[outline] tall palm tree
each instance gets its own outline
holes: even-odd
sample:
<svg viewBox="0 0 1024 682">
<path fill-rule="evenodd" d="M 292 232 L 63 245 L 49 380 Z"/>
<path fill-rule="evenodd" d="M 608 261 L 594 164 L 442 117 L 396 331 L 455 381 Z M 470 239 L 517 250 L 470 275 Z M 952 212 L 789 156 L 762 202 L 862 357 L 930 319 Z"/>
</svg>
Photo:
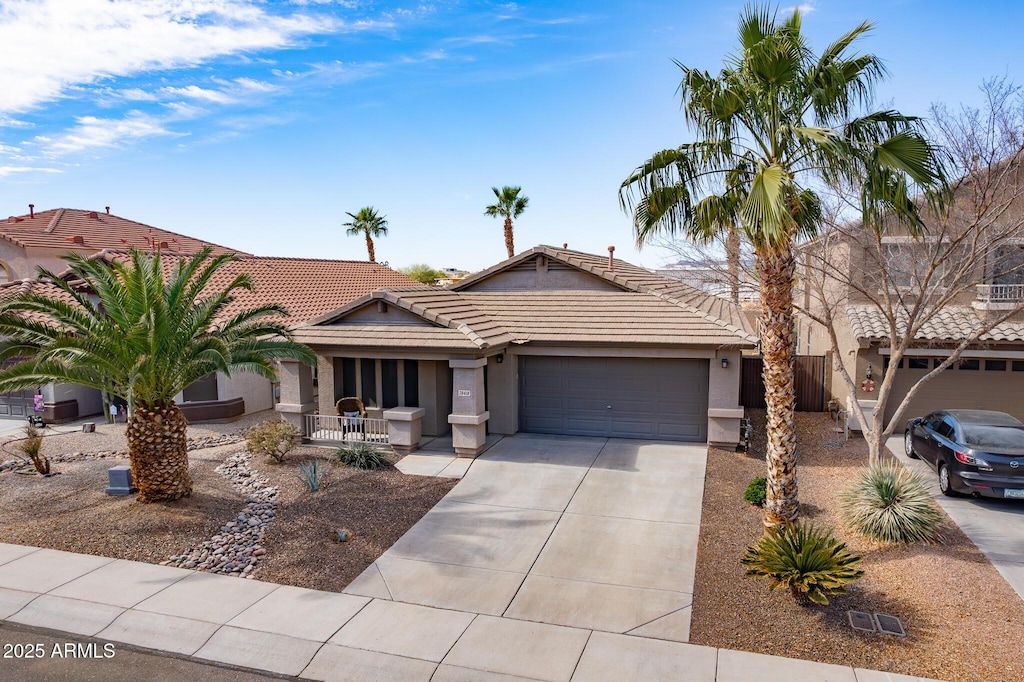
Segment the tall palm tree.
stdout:
<svg viewBox="0 0 1024 682">
<path fill-rule="evenodd" d="M 174 500 L 189 495 L 193 487 L 188 471 L 186 422 L 173 397 L 212 372 L 246 371 L 274 380 L 276 359 L 289 358 L 312 364 L 316 358 L 308 348 L 292 341 L 285 327 L 278 320 L 287 313 L 278 305 L 264 305 L 229 314 L 228 310 L 238 291 L 253 289 L 249 275 L 239 275 L 222 288 L 210 285 L 221 268 L 235 257 L 228 255 L 211 257 L 209 248 L 167 267 L 159 255 L 133 250 L 127 262 L 109 262 L 73 254 L 66 256 L 72 280 L 82 281 L 88 294 L 44 268 L 39 271 L 41 280 L 61 290 L 59 297 L 24 291 L 0 303 L 0 361 L 19 359 L 18 363 L 0 372 L 0 391 L 19 390 L 52 382 L 66 382 L 99 389 L 127 401 L 130 413 L 127 434 L 132 474 L 141 502 Z"/>
<path fill-rule="evenodd" d="M 795 464 L 793 287 L 795 267 L 794 244 L 817 233 L 821 213 L 819 195 L 812 188 L 845 181 L 861 187 L 861 211 L 865 226 L 880 229 L 883 214 L 918 235 L 923 228 L 920 204 L 910 199 L 914 192 L 923 191 L 932 209 L 941 209 L 945 176 L 937 150 L 926 140 L 920 121 L 892 110 L 868 112 L 874 85 L 886 74 L 877 56 L 852 52 L 852 45 L 873 26 L 865 22 L 837 39 L 818 57 L 812 53 L 801 30 L 802 18 L 798 10 L 781 22 L 771 9 L 747 6 L 739 20 L 739 46 L 717 75 L 680 64 L 682 109 L 697 140 L 655 154 L 623 182 L 619 194 L 624 209 L 632 212 L 638 246 L 660 233 L 677 234 L 707 243 L 735 223 L 754 248 L 760 287 L 763 369 L 767 408 L 767 496 L 764 523 L 769 529 L 796 519 L 799 512 Z"/>
<path fill-rule="evenodd" d="M 374 207 L 364 207 L 355 214 L 345 212 L 352 220 L 342 225 L 349 228 L 345 233 L 350 236 L 357 236 L 361 234 L 365 236 L 369 262 L 376 262 L 373 238 L 386 236 L 388 232 L 386 217 L 378 214 Z"/>
<path fill-rule="evenodd" d="M 491 188 L 497 199 L 496 203 L 485 208 L 485 215 L 493 217 L 504 217 L 504 230 L 505 244 L 509 259 L 515 255 L 513 236 L 513 219 L 517 219 L 524 212 L 528 205 L 529 198 L 525 196 L 520 196 L 521 187 L 504 186 L 500 191 L 496 186 Z"/>
</svg>

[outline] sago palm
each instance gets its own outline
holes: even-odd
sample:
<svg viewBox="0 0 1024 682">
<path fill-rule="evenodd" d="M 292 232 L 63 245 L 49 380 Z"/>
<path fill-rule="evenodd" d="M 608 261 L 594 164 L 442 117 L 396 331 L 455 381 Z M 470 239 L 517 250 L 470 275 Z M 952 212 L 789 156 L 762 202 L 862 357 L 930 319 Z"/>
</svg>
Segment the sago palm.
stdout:
<svg viewBox="0 0 1024 682">
<path fill-rule="evenodd" d="M 346 234 L 350 236 L 356 236 L 363 235 L 365 238 L 369 262 L 375 262 L 375 252 L 373 238 L 386 236 L 388 232 L 386 216 L 381 215 L 372 207 L 364 207 L 355 214 L 345 212 L 352 220 L 342 224 L 347 227 Z"/>
<path fill-rule="evenodd" d="M 661 232 L 707 243 L 736 224 L 753 247 L 760 286 L 761 337 L 767 409 L 767 496 L 764 522 L 770 527 L 794 521 L 799 513 L 795 465 L 793 288 L 795 267 L 794 244 L 817 233 L 821 214 L 819 197 L 814 188 L 831 183 L 847 182 L 862 187 L 861 210 L 865 225 L 876 225 L 885 214 L 917 233 L 923 228 L 918 205 L 910 197 L 919 190 L 938 205 L 945 177 L 935 148 L 927 140 L 918 119 L 891 110 L 866 113 L 875 84 L 885 75 L 881 62 L 874 55 L 854 53 L 853 46 L 872 26 L 865 22 L 839 38 L 816 57 L 806 43 L 799 10 L 780 22 L 769 8 L 747 7 L 739 21 L 739 46 L 717 75 L 677 63 L 683 73 L 680 89 L 683 111 L 696 140 L 655 154 L 623 182 L 619 194 L 624 209 L 632 212 L 638 246 Z"/>
<path fill-rule="evenodd" d="M 491 188 L 496 197 L 497 202 L 486 207 L 484 214 L 493 217 L 504 217 L 504 235 L 507 252 L 509 259 L 515 255 L 513 232 L 513 220 L 519 218 L 528 206 L 529 198 L 521 195 L 521 187 L 503 186 L 500 191 L 496 186 Z"/>
<path fill-rule="evenodd" d="M 63 278 L 41 268 L 41 280 L 63 291 L 59 296 L 24 291 L 0 303 L 0 361 L 19 360 L 0 374 L 0 391 L 19 390 L 53 382 L 65 382 L 104 390 L 127 401 L 130 413 L 127 434 L 132 474 L 142 502 L 174 500 L 190 494 L 192 485 L 188 470 L 186 422 L 173 397 L 198 380 L 214 372 L 246 371 L 274 380 L 276 359 L 295 359 L 311 364 L 316 358 L 309 349 L 293 341 L 280 321 L 286 313 L 279 305 L 262 305 L 231 314 L 226 312 L 239 290 L 252 290 L 252 279 L 242 273 L 222 288 L 210 285 L 218 271 L 235 257 L 227 255 L 212 257 L 208 248 L 193 257 L 168 265 L 159 255 L 133 250 L 125 262 L 91 259 L 75 254 L 67 255 L 70 277 Z"/>
</svg>

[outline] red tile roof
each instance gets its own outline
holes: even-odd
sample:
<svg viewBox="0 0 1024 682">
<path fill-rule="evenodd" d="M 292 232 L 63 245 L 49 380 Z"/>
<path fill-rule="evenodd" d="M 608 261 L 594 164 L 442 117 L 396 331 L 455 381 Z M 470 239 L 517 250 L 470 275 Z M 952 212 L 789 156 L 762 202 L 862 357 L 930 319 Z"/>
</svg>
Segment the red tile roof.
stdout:
<svg viewBox="0 0 1024 682">
<path fill-rule="evenodd" d="M 234 252 L 244 255 L 249 255 L 240 251 L 144 224 L 101 211 L 62 208 L 36 212 L 32 218 L 28 215 L 14 216 L 0 221 L 0 237 L 22 247 L 64 249 L 87 253 L 97 252 L 106 249 L 125 250 L 131 248 L 137 248 L 149 251 L 159 248 L 166 253 L 181 254 L 193 254 L 207 246 L 212 246 L 215 254 Z"/>
</svg>

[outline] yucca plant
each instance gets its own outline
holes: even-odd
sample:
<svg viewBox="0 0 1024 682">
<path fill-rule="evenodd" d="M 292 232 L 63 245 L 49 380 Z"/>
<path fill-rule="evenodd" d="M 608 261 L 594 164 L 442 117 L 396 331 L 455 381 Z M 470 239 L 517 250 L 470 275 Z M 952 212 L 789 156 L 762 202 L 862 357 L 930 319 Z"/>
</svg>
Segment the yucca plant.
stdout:
<svg viewBox="0 0 1024 682">
<path fill-rule="evenodd" d="M 292 474 L 307 486 L 310 492 L 317 492 L 330 469 L 329 465 L 325 465 L 321 466 L 321 462 L 315 459 L 299 464 L 300 474 Z"/>
<path fill-rule="evenodd" d="M 844 522 L 854 531 L 866 537 L 888 544 L 899 544 L 917 542 L 933 543 L 939 541 L 943 517 L 921 478 L 897 462 L 889 461 L 876 463 L 864 469 L 855 480 L 839 497 L 840 511 Z"/>
<path fill-rule="evenodd" d="M 862 571 L 854 567 L 861 561 L 861 557 L 848 551 L 845 544 L 836 540 L 830 531 L 816 528 L 811 524 L 802 522 L 767 531 L 754 546 L 748 547 L 742 563 L 748 567 L 747 576 L 768 578 L 770 591 L 782 586 L 788 587 L 793 597 L 799 601 L 806 599 L 818 604 L 827 605 L 829 595 L 845 592 L 845 585 L 864 576 Z"/>
<path fill-rule="evenodd" d="M 337 449 L 336 454 L 337 459 L 344 465 L 362 469 L 383 469 L 388 468 L 392 465 L 382 450 L 373 444 L 362 442 L 353 442 Z"/>
</svg>

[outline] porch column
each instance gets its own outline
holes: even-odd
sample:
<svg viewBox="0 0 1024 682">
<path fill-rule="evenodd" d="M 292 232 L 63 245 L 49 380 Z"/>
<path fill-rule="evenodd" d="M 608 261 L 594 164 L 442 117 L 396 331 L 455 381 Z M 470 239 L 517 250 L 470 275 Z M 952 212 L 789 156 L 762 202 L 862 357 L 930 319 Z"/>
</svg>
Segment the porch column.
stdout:
<svg viewBox="0 0 1024 682">
<path fill-rule="evenodd" d="M 744 409 L 739 405 L 742 358 L 740 351 L 721 350 L 710 361 L 708 420 L 708 443 L 713 447 L 730 450 L 734 450 L 739 442 L 740 419 L 744 416 Z"/>
<path fill-rule="evenodd" d="M 318 356 L 319 409 L 319 413 L 323 415 L 332 415 L 336 414 L 335 401 L 335 377 L 334 358 L 329 356 Z"/>
<path fill-rule="evenodd" d="M 281 413 L 283 418 L 291 422 L 304 433 L 303 415 L 314 412 L 317 406 L 314 400 L 313 391 L 312 368 L 300 362 L 292 360 L 280 360 L 280 371 L 281 402 L 275 407 L 277 411 Z"/>
<path fill-rule="evenodd" d="M 483 451 L 486 437 L 486 422 L 489 418 L 489 413 L 485 410 L 484 377 L 483 367 L 488 363 L 486 358 L 449 360 L 449 366 L 453 369 L 452 402 L 452 412 L 447 419 L 452 428 L 453 446 L 458 457 L 475 457 Z"/>
</svg>

